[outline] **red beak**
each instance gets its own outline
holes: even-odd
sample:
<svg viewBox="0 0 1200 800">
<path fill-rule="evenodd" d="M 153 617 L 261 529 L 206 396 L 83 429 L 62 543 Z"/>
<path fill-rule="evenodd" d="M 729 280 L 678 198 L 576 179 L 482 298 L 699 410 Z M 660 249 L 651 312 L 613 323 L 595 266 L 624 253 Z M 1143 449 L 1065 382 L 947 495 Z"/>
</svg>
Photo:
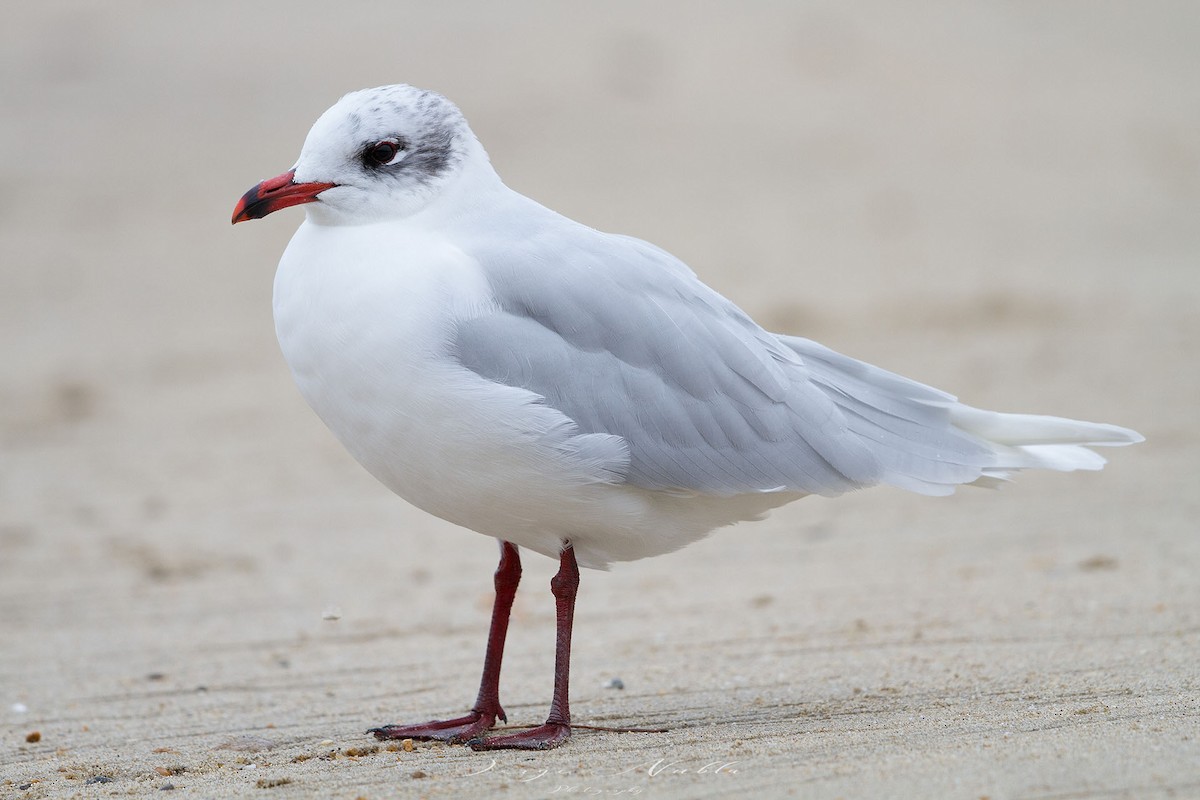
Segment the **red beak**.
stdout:
<svg viewBox="0 0 1200 800">
<path fill-rule="evenodd" d="M 232 219 L 233 224 L 244 221 L 261 218 L 281 209 L 307 203 L 316 202 L 318 194 L 337 185 L 332 183 L 294 183 L 294 169 L 279 176 L 263 181 L 244 194 L 235 207 Z"/>
</svg>

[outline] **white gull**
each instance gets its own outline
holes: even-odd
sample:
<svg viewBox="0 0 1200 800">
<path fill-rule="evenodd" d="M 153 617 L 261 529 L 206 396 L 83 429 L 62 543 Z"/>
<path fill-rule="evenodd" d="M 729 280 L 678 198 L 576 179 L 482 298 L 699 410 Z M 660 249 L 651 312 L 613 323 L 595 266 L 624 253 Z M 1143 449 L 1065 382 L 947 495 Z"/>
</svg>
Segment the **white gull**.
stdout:
<svg viewBox="0 0 1200 800">
<path fill-rule="evenodd" d="M 316 121 L 292 170 L 250 189 L 235 208 L 234 223 L 305 203 L 306 218 L 284 253 L 275 279 L 274 310 L 279 343 L 304 398 L 357 460 L 392 491 L 431 514 L 502 541 L 495 604 L 480 693 L 471 713 L 455 719 L 372 729 L 378 737 L 469 741 L 475 748 L 552 748 L 571 735 L 567 685 L 572 615 L 579 569 L 671 552 L 711 532 L 810 494 L 831 495 L 883 483 L 931 496 L 949 494 L 960 484 L 992 485 L 1025 468 L 1099 470 L 1105 460 L 1087 447 L 1141 442 L 1134 430 L 1055 417 L 989 412 L 958 403 L 953 396 L 832 351 L 814 341 L 767 332 L 673 256 L 641 240 L 600 232 L 572 221 L 505 187 L 458 108 L 436 93 L 398 84 L 348 94 Z M 504 714 L 499 702 L 499 671 L 509 613 L 520 575 L 519 546 L 561 560 L 552 588 L 559 612 L 553 704 L 546 724 L 521 733 L 482 737 Z"/>
</svg>

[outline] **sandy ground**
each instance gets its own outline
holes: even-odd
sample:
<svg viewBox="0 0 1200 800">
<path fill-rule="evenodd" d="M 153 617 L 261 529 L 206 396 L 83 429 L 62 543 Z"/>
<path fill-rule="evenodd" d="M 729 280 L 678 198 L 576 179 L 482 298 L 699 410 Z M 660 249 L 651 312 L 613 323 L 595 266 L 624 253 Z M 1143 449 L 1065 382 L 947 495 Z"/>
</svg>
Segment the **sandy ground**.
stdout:
<svg viewBox="0 0 1200 800">
<path fill-rule="evenodd" d="M 605 3 L 603 14 L 552 3 L 342 4 L 289 2 L 11 4 L 0 41 L 0 797 L 155 797 L 164 789 L 186 797 L 543 797 L 571 795 L 1024 798 L 1200 797 L 1200 559 L 1196 410 L 1200 397 L 1200 7 L 1194 3 L 740 4 Z M 977 405 L 1114 422 L 1141 429 L 1148 443 L 1116 452 L 1103 474 L 1030 474 L 1001 492 L 968 490 L 941 501 L 886 490 L 802 503 L 669 556 L 584 575 L 576 627 L 572 707 L 580 723 L 668 727 L 664 734 L 578 733 L 566 748 L 543 754 L 484 754 L 438 745 L 378 750 L 366 727 L 461 712 L 475 696 L 496 545 L 406 507 L 349 460 L 300 400 L 274 344 L 269 297 L 274 265 L 301 212 L 231 229 L 232 204 L 250 184 L 288 168 L 311 121 L 345 90 L 399 81 L 438 88 L 462 105 L 510 185 L 596 227 L 639 235 L 674 251 L 769 327 L 801 334 L 949 390 Z M 502 692 L 512 723 L 537 723 L 546 714 L 552 658 L 551 562 L 532 555 L 515 611 Z"/>
</svg>

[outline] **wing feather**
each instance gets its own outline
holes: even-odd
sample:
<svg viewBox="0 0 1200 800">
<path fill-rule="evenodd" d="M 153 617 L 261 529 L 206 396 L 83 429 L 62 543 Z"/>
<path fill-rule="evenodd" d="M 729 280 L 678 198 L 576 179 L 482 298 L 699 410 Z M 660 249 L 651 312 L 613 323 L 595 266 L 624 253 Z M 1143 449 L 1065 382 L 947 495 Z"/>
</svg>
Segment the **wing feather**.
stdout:
<svg viewBox="0 0 1200 800">
<path fill-rule="evenodd" d="M 480 241 L 469 253 L 482 265 L 495 297 L 495 308 L 457 324 L 454 345 L 461 364 L 485 378 L 530 391 L 574 421 L 580 432 L 618 435 L 628 444 L 631 458 L 626 481 L 643 488 L 727 495 L 784 490 L 831 495 L 878 481 L 880 464 L 847 428 L 844 416 L 826 394 L 810 383 L 802 360 L 666 253 L 629 237 L 607 236 L 576 225 L 556 233 L 526 237 L 518 247 Z"/>
<path fill-rule="evenodd" d="M 599 233 L 531 204 L 494 225 L 495 234 L 480 233 L 463 249 L 481 268 L 495 297 L 493 306 L 457 323 L 453 344 L 462 365 L 489 380 L 524 389 L 574 422 L 578 436 L 620 437 L 630 456 L 618 478 L 644 489 L 719 495 L 784 492 L 831 495 L 880 482 L 927 494 L 947 494 L 962 483 L 992 483 L 1021 468 L 1095 469 L 1104 461 L 1079 444 L 1125 444 L 1141 438 L 1126 429 L 1056 418 L 986 412 L 964 406 L 949 394 L 846 356 L 806 339 L 778 336 L 762 329 L 735 305 L 700 282 L 684 264 L 661 249 L 633 238 Z M 513 234 L 515 218 L 526 226 Z"/>
</svg>

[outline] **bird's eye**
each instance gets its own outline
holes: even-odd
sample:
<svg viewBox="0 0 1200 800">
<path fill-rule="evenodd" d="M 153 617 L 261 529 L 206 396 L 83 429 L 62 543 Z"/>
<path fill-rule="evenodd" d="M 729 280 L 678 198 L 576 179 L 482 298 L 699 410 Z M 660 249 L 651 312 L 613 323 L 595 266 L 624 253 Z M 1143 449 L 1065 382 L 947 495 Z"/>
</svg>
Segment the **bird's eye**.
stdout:
<svg viewBox="0 0 1200 800">
<path fill-rule="evenodd" d="M 371 145 L 365 151 L 365 161 L 372 166 L 390 166 L 400 161 L 406 153 L 405 145 L 397 139 L 388 138 Z"/>
</svg>

